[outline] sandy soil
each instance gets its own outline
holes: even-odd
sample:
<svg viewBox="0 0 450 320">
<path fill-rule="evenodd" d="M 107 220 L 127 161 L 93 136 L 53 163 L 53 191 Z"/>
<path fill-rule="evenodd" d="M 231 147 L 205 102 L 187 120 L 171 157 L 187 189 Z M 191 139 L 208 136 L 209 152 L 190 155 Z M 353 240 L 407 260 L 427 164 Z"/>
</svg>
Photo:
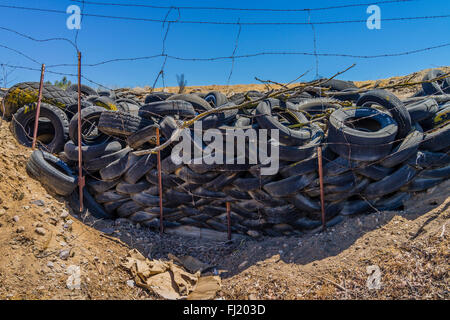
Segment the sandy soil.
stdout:
<svg viewBox="0 0 450 320">
<path fill-rule="evenodd" d="M 346 218 L 344 222 L 324 232 L 288 237 L 265 238 L 240 242 L 216 243 L 159 234 L 124 221 L 100 221 L 88 216 L 79 216 L 70 209 L 66 200 L 48 192 L 35 180 L 29 178 L 24 168 L 31 151 L 17 143 L 10 133 L 7 122 L 1 120 L 0 125 L 0 262 L 0 299 L 159 299 L 154 294 L 140 288 L 127 285 L 132 276 L 120 266 L 129 249 L 135 248 L 150 258 L 168 259 L 168 254 L 193 256 L 211 266 L 210 271 L 221 272 L 223 286 L 217 297 L 228 299 L 449 299 L 449 220 L 450 214 L 449 181 L 434 188 L 431 192 L 418 194 L 411 198 L 402 212 L 383 212 Z M 73 264 L 81 268 L 81 289 L 67 289 L 67 268 Z M 377 265 L 381 273 L 381 289 L 367 288 L 367 267 Z M 210 85 L 206 90 L 220 89 Z"/>
</svg>

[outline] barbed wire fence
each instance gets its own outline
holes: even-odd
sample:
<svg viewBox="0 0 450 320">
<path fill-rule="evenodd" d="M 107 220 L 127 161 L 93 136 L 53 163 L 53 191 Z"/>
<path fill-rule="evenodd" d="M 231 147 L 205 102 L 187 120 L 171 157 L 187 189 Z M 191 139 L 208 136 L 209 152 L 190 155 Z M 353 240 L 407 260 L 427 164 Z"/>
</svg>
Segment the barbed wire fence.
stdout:
<svg viewBox="0 0 450 320">
<path fill-rule="evenodd" d="M 163 90 L 166 86 L 165 80 L 166 66 L 169 60 L 197 62 L 231 61 L 231 68 L 226 81 L 226 86 L 230 84 L 235 66 L 237 60 L 247 59 L 264 56 L 309 56 L 314 57 L 315 68 L 315 78 L 319 78 L 319 57 L 338 57 L 354 59 L 372 59 L 405 56 L 443 48 L 450 46 L 450 42 L 422 48 L 417 48 L 403 51 L 370 55 L 362 55 L 333 52 L 326 53 L 318 51 L 318 41 L 316 25 L 325 25 L 363 23 L 368 22 L 362 19 L 333 21 L 312 21 L 312 13 L 330 10 L 340 10 L 348 8 L 365 7 L 371 5 L 412 3 L 416 0 L 393 0 L 358 3 L 315 8 L 302 8 L 298 9 L 284 8 L 234 8 L 190 6 L 160 6 L 149 4 L 145 4 L 110 2 L 102 2 L 79 0 L 70 1 L 82 5 L 80 14 L 82 23 L 85 17 L 108 19 L 118 19 L 127 21 L 141 21 L 161 24 L 162 39 L 161 52 L 155 55 L 123 58 L 115 58 L 93 63 L 83 63 L 83 68 L 91 68 L 117 62 L 131 62 L 163 58 L 161 66 L 157 72 L 151 88 L 154 90 L 159 80 L 161 80 Z M 175 24 L 192 24 L 223 25 L 236 26 L 238 30 L 231 56 L 195 57 L 187 57 L 170 54 L 167 51 L 166 45 L 169 35 L 170 27 Z M 237 55 L 239 40 L 243 27 L 248 25 L 266 26 L 303 25 L 311 27 L 313 42 L 313 52 L 289 51 L 263 51 Z M 250 12 L 303 12 L 307 14 L 307 21 L 242 21 L 239 17 L 236 22 L 228 21 L 213 21 L 185 20 L 181 19 L 181 10 L 200 11 L 204 10 L 221 11 Z M 101 7 L 130 7 L 152 9 L 163 9 L 167 11 L 163 19 L 154 19 L 129 16 L 116 16 L 85 12 L 86 5 Z M 59 37 L 44 39 L 38 39 L 32 36 L 4 26 L 0 26 L 0 30 L 13 33 L 21 37 L 37 42 L 64 41 L 71 45 L 76 51 L 81 51 L 78 46 L 79 28 L 75 32 L 74 40 Z M 450 14 L 441 14 L 443 15 L 382 18 L 383 22 L 397 22 L 444 19 L 450 18 Z M 60 14 L 67 15 L 66 11 L 53 9 L 10 5 L 0 5 L 0 8 L 15 10 Z M 46 63 L 47 72 L 51 74 L 73 77 L 77 75 L 71 73 L 55 71 L 55 68 L 64 67 L 76 67 L 77 63 L 51 64 Z M 20 55 L 39 66 L 41 62 L 26 53 L 1 43 L 0 48 L 7 49 Z M 17 68 L 31 71 L 38 68 L 21 65 L 20 66 L 2 63 L 3 67 Z M 82 75 L 83 79 L 97 86 L 110 89 L 99 83 Z M 176 12 L 176 18 L 169 18 L 172 12 Z"/>
<path fill-rule="evenodd" d="M 121 62 L 130 62 L 152 60 L 162 58 L 162 63 L 151 86 L 151 91 L 155 90 L 158 83 L 161 79 L 163 91 L 166 87 L 166 65 L 169 60 L 198 62 L 231 61 L 230 71 L 226 79 L 226 87 L 230 85 L 236 61 L 246 59 L 263 56 L 310 56 L 314 58 L 314 80 L 319 80 L 319 57 L 339 57 L 355 59 L 372 59 L 407 56 L 443 48 L 450 47 L 450 42 L 437 44 L 432 46 L 411 49 L 399 52 L 388 52 L 380 54 L 362 55 L 333 52 L 326 53 L 318 51 L 318 37 L 316 25 L 328 25 L 366 23 L 366 20 L 312 21 L 312 13 L 327 10 L 334 10 L 380 4 L 403 3 L 413 2 L 415 0 L 395 0 L 316 8 L 292 9 L 257 9 L 243 8 L 155 6 L 156 5 L 89 1 L 79 0 L 71 0 L 73 2 L 82 4 L 81 14 L 81 22 L 85 17 L 131 21 L 140 21 L 161 24 L 161 32 L 162 38 L 160 54 L 125 58 L 121 57 L 90 63 L 83 63 L 83 68 L 91 68 Z M 231 56 L 195 57 L 185 57 L 167 53 L 167 43 L 171 26 L 176 24 L 211 25 L 225 25 L 237 27 L 237 31 Z M 313 52 L 289 51 L 261 51 L 238 55 L 239 42 L 243 28 L 250 25 L 263 26 L 303 25 L 311 28 L 313 43 Z M 245 22 L 238 18 L 236 22 L 224 21 L 181 20 L 181 10 L 210 10 L 248 12 L 304 12 L 308 15 L 306 21 L 284 21 L 280 22 L 268 21 Z M 163 19 L 154 19 L 134 17 L 106 15 L 85 12 L 85 5 L 120 7 L 140 7 L 150 9 L 163 9 L 167 10 Z M 78 45 L 79 30 L 77 30 L 73 41 L 67 38 L 58 37 L 43 39 L 37 39 L 30 34 L 26 34 L 5 26 L 0 26 L 0 30 L 34 42 L 44 43 L 57 41 L 69 44 L 77 53 L 81 51 Z M 0 44 L 0 48 L 13 52 L 37 66 L 20 65 L 1 62 L 0 67 L 7 68 L 40 72 L 40 67 L 43 63 L 29 54 L 5 44 Z M 401 22 L 444 19 L 450 18 L 450 14 L 429 16 L 400 17 L 383 19 L 382 22 Z M 46 64 L 46 73 L 63 76 L 77 77 L 77 73 L 69 73 L 54 70 L 60 67 L 77 67 L 76 63 L 64 63 L 62 64 Z M 66 11 L 50 9 L 5 5 L 0 5 L 0 8 L 60 14 L 67 15 Z M 83 74 L 80 75 L 82 79 L 98 87 L 113 90 Z M 170 16 L 174 11 L 177 15 L 176 19 L 170 19 Z M 320 147 L 326 147 L 331 143 L 320 143 Z M 358 92 L 367 91 L 371 88 L 362 88 Z M 371 164 L 381 163 L 384 158 Z M 443 156 L 447 156 L 450 151 L 446 151 Z M 190 190 L 186 190 L 190 195 L 194 196 Z M 400 141 L 393 141 L 389 144 L 393 144 Z M 290 88 L 284 88 L 287 92 Z M 351 172 L 356 169 L 350 168 Z"/>
</svg>

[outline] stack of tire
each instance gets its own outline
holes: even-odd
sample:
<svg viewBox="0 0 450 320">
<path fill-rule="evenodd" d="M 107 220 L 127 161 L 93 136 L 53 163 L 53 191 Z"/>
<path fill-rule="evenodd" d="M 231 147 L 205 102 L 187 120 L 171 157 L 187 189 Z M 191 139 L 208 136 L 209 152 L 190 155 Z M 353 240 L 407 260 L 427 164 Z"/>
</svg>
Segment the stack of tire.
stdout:
<svg viewBox="0 0 450 320">
<path fill-rule="evenodd" d="M 298 233 L 321 226 L 320 189 L 318 175 L 318 147 L 322 148 L 324 179 L 326 225 L 331 226 L 341 221 L 344 216 L 376 211 L 401 209 L 411 193 L 431 189 L 450 176 L 449 104 L 439 103 L 425 95 L 415 97 L 414 102 L 405 104 L 392 93 L 382 90 L 375 90 L 360 94 L 352 82 L 333 80 L 324 85 L 324 91 L 337 93 L 333 98 L 320 97 L 322 90 L 313 90 L 299 94 L 291 92 L 276 99 L 265 99 L 244 109 L 235 109 L 209 115 L 201 120 L 203 130 L 214 128 L 222 133 L 225 141 L 229 128 L 279 129 L 278 141 L 268 140 L 268 150 L 274 144 L 279 147 L 280 170 L 275 175 L 261 175 L 261 170 L 265 165 L 260 163 L 222 164 L 191 163 L 175 165 L 171 159 L 171 146 L 161 152 L 164 224 L 166 229 L 182 229 L 186 226 L 223 232 L 227 231 L 226 201 L 231 205 L 231 232 L 257 237 L 264 235 L 278 236 Z M 86 177 L 85 204 L 96 217 L 125 218 L 150 228 L 159 228 L 159 198 L 157 160 L 156 154 L 136 156 L 134 151 L 150 149 L 156 145 L 156 130 L 161 130 L 161 144 L 171 137 L 178 124 L 212 108 L 230 106 L 263 97 L 263 93 L 252 91 L 227 97 L 219 92 L 204 94 L 173 94 L 158 92 L 147 95 L 141 103 L 131 97 L 117 97 L 111 92 L 101 93 L 85 89 L 81 115 L 83 166 Z M 27 166 L 29 173 L 58 194 L 72 196 L 72 201 L 77 202 L 77 179 L 73 173 L 77 166 L 78 156 L 77 115 L 74 114 L 67 126 L 68 141 L 63 144 L 64 152 L 59 148 L 50 150 L 60 156 L 56 158 L 45 151 L 35 151 Z M 193 149 L 204 149 L 209 146 L 192 138 L 195 129 L 191 128 L 190 142 Z M 447 87 L 444 81 L 437 84 L 442 92 L 433 91 L 432 96 L 440 95 L 445 98 Z M 249 157 L 249 150 L 245 150 L 245 158 Z"/>
</svg>

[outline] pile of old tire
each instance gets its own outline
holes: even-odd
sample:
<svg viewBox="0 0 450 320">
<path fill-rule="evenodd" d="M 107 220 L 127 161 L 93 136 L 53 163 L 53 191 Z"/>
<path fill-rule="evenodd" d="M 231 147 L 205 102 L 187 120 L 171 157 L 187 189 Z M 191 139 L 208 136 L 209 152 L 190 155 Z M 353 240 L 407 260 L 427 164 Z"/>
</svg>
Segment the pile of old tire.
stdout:
<svg viewBox="0 0 450 320">
<path fill-rule="evenodd" d="M 279 129 L 278 141 L 268 140 L 268 149 L 276 145 L 279 149 L 280 170 L 272 175 L 261 175 L 262 163 L 206 164 L 206 161 L 174 164 L 171 158 L 171 146 L 161 152 L 164 225 L 166 229 L 193 234 L 191 230 L 214 230 L 219 233 L 227 232 L 226 202 L 231 205 L 231 229 L 233 233 L 258 237 L 262 235 L 276 236 L 300 233 L 321 226 L 320 192 L 318 174 L 318 147 L 322 147 L 326 220 L 328 227 L 337 223 L 345 216 L 376 211 L 401 209 L 412 193 L 433 188 L 450 176 L 449 105 L 423 95 L 405 103 L 393 94 L 383 90 L 375 90 L 360 94 L 352 83 L 336 80 L 327 88 L 327 92 L 337 92 L 334 98 L 320 98 L 320 90 L 299 94 L 289 93 L 277 99 L 265 99 L 243 110 L 236 109 L 213 114 L 200 120 L 203 130 L 214 128 L 222 133 L 225 141 L 230 129 Z M 125 218 L 150 228 L 159 228 L 159 199 L 157 158 L 155 154 L 137 156 L 134 152 L 154 147 L 156 143 L 156 129 L 161 131 L 161 143 L 170 138 L 180 122 L 194 117 L 201 112 L 226 105 L 231 106 L 247 100 L 264 97 L 262 92 L 250 91 L 228 97 L 218 92 L 203 94 L 172 94 L 157 92 L 147 95 L 142 102 L 128 101 L 134 107 L 106 110 L 105 105 L 118 104 L 119 98 L 110 95 L 104 105 L 86 106 L 82 111 L 82 140 L 83 166 L 86 177 L 85 199 L 93 214 L 99 217 Z M 68 128 L 69 139 L 59 157 L 65 165 L 40 168 L 39 161 L 30 159 L 30 174 L 39 178 L 40 170 L 57 170 L 72 187 L 58 192 L 65 195 L 69 193 L 76 199 L 77 181 L 74 177 L 78 159 L 77 115 L 73 115 Z M 194 127 L 186 137 L 194 151 L 208 149 L 208 143 L 193 140 Z M 33 158 L 52 158 L 44 151 L 36 151 Z M 57 183 L 47 177 L 42 183 L 58 188 Z M 249 149 L 240 154 L 235 152 L 236 158 L 249 156 Z M 87 92 L 85 101 L 95 101 L 91 93 Z M 223 155 L 232 151 L 223 149 Z"/>
<path fill-rule="evenodd" d="M 57 153 L 63 151 L 65 143 L 71 138 L 70 135 L 76 133 L 70 131 L 70 123 L 78 108 L 77 96 L 78 86 L 74 85 L 70 86 L 65 90 L 50 84 L 44 84 L 42 94 L 42 101 L 40 109 L 40 114 L 38 126 L 37 138 L 40 148 L 51 153 Z M 39 82 L 23 82 L 15 85 L 8 90 L 3 100 L 3 106 L 2 111 L 4 118 L 11 119 L 11 130 L 13 134 L 20 143 L 26 146 L 31 146 L 33 134 L 38 96 Z M 106 109 L 110 110 L 137 111 L 140 106 L 139 101 L 116 97 L 112 91 L 101 90 L 97 91 L 83 84 L 80 89 L 82 94 L 81 108 L 83 109 L 96 106 L 102 110 Z M 89 131 L 89 127 L 84 129 Z"/>
</svg>

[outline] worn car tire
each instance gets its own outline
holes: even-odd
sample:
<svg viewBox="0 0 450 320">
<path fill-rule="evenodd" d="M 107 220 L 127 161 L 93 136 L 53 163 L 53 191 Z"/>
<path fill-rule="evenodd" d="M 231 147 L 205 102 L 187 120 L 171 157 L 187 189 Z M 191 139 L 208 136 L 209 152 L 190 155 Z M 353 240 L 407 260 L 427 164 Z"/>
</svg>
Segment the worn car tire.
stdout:
<svg viewBox="0 0 450 320">
<path fill-rule="evenodd" d="M 64 111 L 54 106 L 45 103 L 41 103 L 40 110 L 40 114 L 39 118 L 45 118 L 50 121 L 44 122 L 40 120 L 37 135 L 38 139 L 41 134 L 48 134 L 52 136 L 50 141 L 46 142 L 40 142 L 38 145 L 47 151 L 53 153 L 61 152 L 64 148 L 64 144 L 68 137 L 69 123 Z M 14 114 L 11 125 L 12 133 L 18 142 L 28 147 L 32 147 L 34 125 L 36 112 L 36 104 L 32 104 L 21 108 Z"/>
</svg>

